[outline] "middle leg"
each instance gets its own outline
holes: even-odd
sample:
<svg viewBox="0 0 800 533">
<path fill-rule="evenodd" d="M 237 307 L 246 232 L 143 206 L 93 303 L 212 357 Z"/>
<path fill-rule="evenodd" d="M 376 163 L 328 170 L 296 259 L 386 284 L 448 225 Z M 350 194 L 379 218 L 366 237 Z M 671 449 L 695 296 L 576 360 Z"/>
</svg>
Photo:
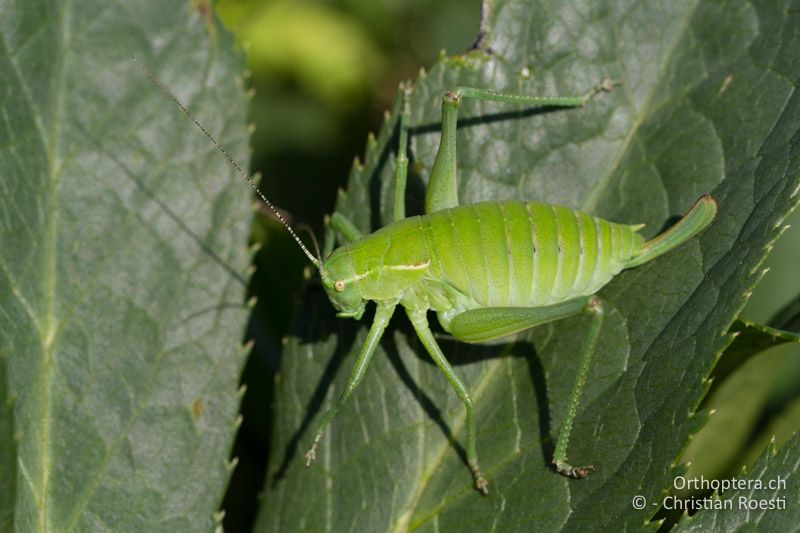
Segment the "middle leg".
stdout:
<svg viewBox="0 0 800 533">
<path fill-rule="evenodd" d="M 484 495 L 488 495 L 488 483 L 481 472 L 478 461 L 476 447 L 476 440 L 477 432 L 472 400 L 465 386 L 447 360 L 435 339 L 429 327 L 426 314 L 428 310 L 424 309 L 415 310 L 405 309 L 419 338 L 431 357 L 442 372 L 466 408 L 467 424 L 467 461 L 474 478 L 475 488 Z"/>
<path fill-rule="evenodd" d="M 408 148 L 408 135 L 410 116 L 410 105 L 411 87 L 403 83 L 400 88 L 402 92 L 402 105 L 401 114 L 399 122 L 399 135 L 397 152 L 395 160 L 394 187 L 393 222 L 396 222 L 405 218 L 405 196 L 407 181 L 408 162 L 409 163 L 407 154 Z"/>
<path fill-rule="evenodd" d="M 346 385 L 340 397 L 328 410 L 321 419 L 317 431 L 310 447 L 305 454 L 307 467 L 316 460 L 316 455 L 320 440 L 327 426 L 334 418 L 343 404 L 356 389 L 362 380 L 373 355 L 395 309 L 395 304 L 378 304 L 373 322 L 358 356 Z"/>
</svg>

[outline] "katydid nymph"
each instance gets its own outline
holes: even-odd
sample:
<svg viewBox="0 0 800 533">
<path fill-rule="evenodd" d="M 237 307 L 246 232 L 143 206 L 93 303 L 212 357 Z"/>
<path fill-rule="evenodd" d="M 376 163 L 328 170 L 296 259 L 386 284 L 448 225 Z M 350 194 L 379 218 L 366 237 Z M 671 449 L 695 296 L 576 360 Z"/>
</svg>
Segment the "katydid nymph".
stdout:
<svg viewBox="0 0 800 533">
<path fill-rule="evenodd" d="M 615 223 L 561 206 L 525 201 L 490 201 L 460 206 L 457 193 L 456 123 L 459 106 L 463 99 L 478 99 L 525 106 L 566 108 L 584 106 L 598 93 L 612 90 L 614 83 L 606 79 L 582 96 L 562 97 L 529 96 L 465 87 L 443 93 L 441 137 L 427 186 L 424 215 L 406 217 L 404 205 L 410 116 L 409 91 L 405 88 L 395 160 L 393 222 L 366 236 L 342 213 L 334 213 L 329 221 L 322 257 L 314 257 L 247 174 L 169 91 L 148 72 L 226 157 L 283 224 L 318 271 L 324 289 L 339 317 L 360 319 L 369 300 L 376 303 L 374 318 L 341 396 L 324 414 L 305 457 L 307 467 L 315 460 L 322 433 L 361 382 L 383 334 L 398 305 L 404 307 L 418 338 L 466 408 L 466 457 L 477 491 L 488 495 L 488 483 L 480 469 L 476 447 L 477 430 L 471 396 L 439 346 L 429 326 L 428 311 L 435 311 L 442 328 L 460 342 L 483 342 L 514 334 L 541 324 L 582 313 L 592 317 L 580 351 L 578 369 L 552 459 L 554 471 L 571 478 L 585 478 L 592 466 L 572 466 L 567 460 L 567 444 L 603 319 L 603 305 L 596 293 L 618 273 L 650 261 L 692 239 L 713 221 L 718 207 L 711 195 L 702 196 L 677 223 L 648 242 L 639 232 L 642 226 Z M 334 250 L 336 233 L 345 243 Z"/>
</svg>

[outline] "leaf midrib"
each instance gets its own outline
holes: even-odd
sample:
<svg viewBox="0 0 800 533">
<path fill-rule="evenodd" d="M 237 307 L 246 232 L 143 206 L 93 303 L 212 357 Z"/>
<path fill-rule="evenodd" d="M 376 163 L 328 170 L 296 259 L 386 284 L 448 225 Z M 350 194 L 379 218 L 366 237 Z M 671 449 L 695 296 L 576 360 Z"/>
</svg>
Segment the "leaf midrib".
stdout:
<svg viewBox="0 0 800 533">
<path fill-rule="evenodd" d="M 48 163 L 49 186 L 48 191 L 43 256 L 42 280 L 43 292 L 43 317 L 42 327 L 39 331 L 42 345 L 42 367 L 43 377 L 39 393 L 41 399 L 42 411 L 39 424 L 41 437 L 39 458 L 40 468 L 39 490 L 33 493 L 37 501 L 38 513 L 38 530 L 47 531 L 51 522 L 49 514 L 50 508 L 48 500 L 51 465 L 51 448 L 53 361 L 55 342 L 57 337 L 58 323 L 55 306 L 56 292 L 58 207 L 57 200 L 57 191 L 61 168 L 59 154 L 64 106 L 66 52 L 69 47 L 68 15 L 71 9 L 71 2 L 66 0 L 62 9 L 56 8 L 57 26 L 61 41 L 54 56 L 54 73 L 50 78 L 53 82 L 50 93 L 52 114 L 49 126 L 45 131 L 43 123 L 40 128 L 40 132 Z M 19 69 L 17 69 L 18 81 L 27 87 Z M 41 113 L 37 113 L 38 117 L 37 122 L 42 123 Z"/>
</svg>

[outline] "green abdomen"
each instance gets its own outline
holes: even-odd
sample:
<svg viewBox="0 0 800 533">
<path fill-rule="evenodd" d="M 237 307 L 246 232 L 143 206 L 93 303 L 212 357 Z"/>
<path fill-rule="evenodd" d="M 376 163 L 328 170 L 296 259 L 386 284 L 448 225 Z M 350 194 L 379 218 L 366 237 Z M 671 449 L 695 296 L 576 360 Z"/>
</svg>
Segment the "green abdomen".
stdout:
<svg viewBox="0 0 800 533">
<path fill-rule="evenodd" d="M 483 306 L 543 306 L 595 293 L 622 269 L 644 242 L 643 237 L 631 226 L 613 223 L 559 206 L 529 202 L 487 202 L 446 209 L 420 218 L 428 250 L 432 251 L 430 274 L 446 281 Z"/>
</svg>

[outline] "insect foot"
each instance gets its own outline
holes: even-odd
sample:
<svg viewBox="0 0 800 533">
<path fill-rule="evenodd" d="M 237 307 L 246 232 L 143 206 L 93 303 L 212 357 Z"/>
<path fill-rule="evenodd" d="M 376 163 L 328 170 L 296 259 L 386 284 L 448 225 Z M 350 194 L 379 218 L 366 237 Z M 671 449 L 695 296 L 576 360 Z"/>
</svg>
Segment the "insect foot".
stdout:
<svg viewBox="0 0 800 533">
<path fill-rule="evenodd" d="M 307 468 L 310 467 L 313 462 L 316 461 L 316 453 L 318 445 L 318 441 L 314 441 L 314 442 L 307 452 L 304 455 L 306 459 L 306 463 L 305 465 Z"/>
<path fill-rule="evenodd" d="M 604 77 L 601 81 L 597 88 L 598 91 L 610 92 L 615 86 L 623 84 L 621 81 L 615 81 L 608 77 Z"/>
<path fill-rule="evenodd" d="M 489 493 L 488 488 L 488 482 L 483 476 L 480 471 L 476 471 L 474 475 L 475 477 L 475 487 L 478 492 L 487 497 Z"/>
<path fill-rule="evenodd" d="M 594 470 L 594 465 L 589 465 L 581 467 L 572 467 L 571 465 L 564 463 L 558 463 L 554 461 L 554 465 L 557 472 L 567 477 L 574 479 L 579 479 L 587 477 L 590 472 Z"/>
<path fill-rule="evenodd" d="M 597 85 L 593 87 L 592 91 L 585 97 L 586 101 L 591 99 L 600 93 L 608 92 L 612 91 L 614 87 L 621 85 L 624 83 L 620 80 L 613 80 L 608 77 L 604 77 Z"/>
</svg>

